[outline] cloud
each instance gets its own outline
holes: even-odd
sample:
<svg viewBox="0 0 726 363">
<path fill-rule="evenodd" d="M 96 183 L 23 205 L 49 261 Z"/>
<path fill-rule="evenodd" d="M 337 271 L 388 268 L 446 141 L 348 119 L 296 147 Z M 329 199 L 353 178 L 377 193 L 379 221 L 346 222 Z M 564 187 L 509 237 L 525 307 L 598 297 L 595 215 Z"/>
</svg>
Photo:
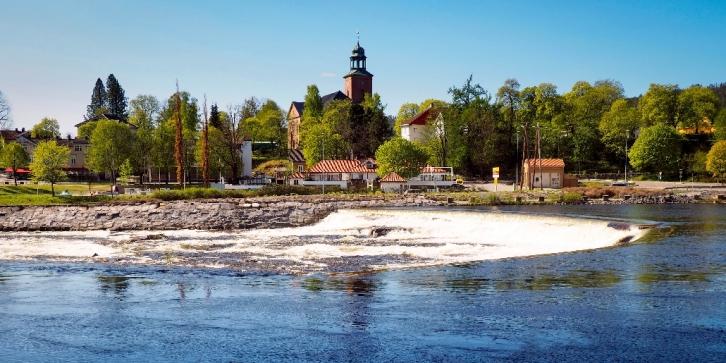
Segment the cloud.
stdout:
<svg viewBox="0 0 726 363">
<path fill-rule="evenodd" d="M 333 78 L 337 76 L 337 74 L 333 72 L 322 72 L 320 75 L 321 77 L 326 78 Z"/>
</svg>

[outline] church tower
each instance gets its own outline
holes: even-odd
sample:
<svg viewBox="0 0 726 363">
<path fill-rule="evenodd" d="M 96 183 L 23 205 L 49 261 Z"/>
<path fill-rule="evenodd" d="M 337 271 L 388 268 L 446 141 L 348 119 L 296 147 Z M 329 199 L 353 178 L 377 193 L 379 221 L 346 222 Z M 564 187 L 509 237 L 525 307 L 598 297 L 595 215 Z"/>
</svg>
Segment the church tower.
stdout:
<svg viewBox="0 0 726 363">
<path fill-rule="evenodd" d="M 344 85 L 345 95 L 352 100 L 353 103 L 359 103 L 363 101 L 365 94 L 372 94 L 372 81 L 373 75 L 366 70 L 366 58 L 364 48 L 357 42 L 350 57 L 350 72 L 344 76 Z"/>
</svg>

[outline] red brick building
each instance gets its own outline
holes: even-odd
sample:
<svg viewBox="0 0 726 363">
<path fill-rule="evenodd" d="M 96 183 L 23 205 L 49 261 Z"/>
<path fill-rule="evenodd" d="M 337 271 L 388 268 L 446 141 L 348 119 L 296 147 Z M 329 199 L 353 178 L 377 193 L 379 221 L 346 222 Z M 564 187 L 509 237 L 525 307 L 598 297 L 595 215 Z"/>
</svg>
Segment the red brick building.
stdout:
<svg viewBox="0 0 726 363">
<path fill-rule="evenodd" d="M 373 74 L 369 73 L 366 68 L 366 63 L 367 59 L 364 48 L 358 43 L 353 49 L 350 58 L 350 70 L 344 77 L 344 91 L 336 91 L 321 97 L 323 105 L 335 100 L 349 99 L 354 103 L 359 103 L 363 101 L 365 94 L 372 94 L 372 82 Z M 300 149 L 300 128 L 301 120 L 304 110 L 304 102 L 293 101 L 289 107 L 287 119 L 288 123 L 288 149 Z"/>
</svg>

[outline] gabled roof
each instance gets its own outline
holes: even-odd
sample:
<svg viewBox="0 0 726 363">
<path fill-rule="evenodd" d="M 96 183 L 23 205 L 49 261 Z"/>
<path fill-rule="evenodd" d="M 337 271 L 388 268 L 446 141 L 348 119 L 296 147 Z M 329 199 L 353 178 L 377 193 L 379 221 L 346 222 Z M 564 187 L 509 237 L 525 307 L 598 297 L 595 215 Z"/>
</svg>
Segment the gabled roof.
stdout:
<svg viewBox="0 0 726 363">
<path fill-rule="evenodd" d="M 402 125 L 425 125 L 429 122 L 427 121 L 437 113 L 432 111 L 436 110 L 430 106 L 405 122 L 402 123 Z"/>
<path fill-rule="evenodd" d="M 541 166 L 544 168 L 564 168 L 565 164 L 563 159 L 551 159 L 541 158 Z M 539 167 L 540 165 L 539 159 L 526 159 L 524 163 L 533 167 Z"/>
<path fill-rule="evenodd" d="M 305 179 L 305 178 L 304 174 L 299 172 L 295 172 L 288 178 L 291 179 Z"/>
<path fill-rule="evenodd" d="M 288 159 L 294 163 L 303 163 L 306 161 L 305 160 L 304 156 L 300 150 L 296 149 L 289 149 L 288 152 Z"/>
<path fill-rule="evenodd" d="M 366 165 L 366 161 L 362 162 L 357 160 L 322 160 L 315 164 L 309 171 L 309 173 L 375 173 L 377 167 L 370 168 Z"/>
<path fill-rule="evenodd" d="M 131 128 L 134 129 L 138 128 L 136 126 L 126 121 L 117 119 L 118 118 L 114 118 L 115 116 L 108 114 L 104 114 L 106 115 L 102 115 L 94 116 L 94 117 L 83 121 L 79 123 L 74 125 L 77 128 L 89 122 L 93 122 L 101 120 L 111 120 L 119 122 L 125 124 Z"/>
<path fill-rule="evenodd" d="M 7 142 L 15 141 L 19 136 L 25 133 L 26 132 L 17 130 L 7 129 L 3 129 L 5 130 L 0 130 L 0 138 L 1 138 Z"/>
<path fill-rule="evenodd" d="M 321 101 L 324 107 L 331 102 L 335 100 L 344 100 L 349 99 L 344 93 L 339 90 L 332 93 L 321 96 Z M 304 111 L 304 102 L 297 101 L 293 101 L 290 107 L 295 109 L 298 113 L 298 114 L 302 116 Z"/>
<path fill-rule="evenodd" d="M 398 183 L 403 182 L 407 182 L 407 180 L 398 174 L 394 172 L 392 172 L 384 176 L 380 181 L 381 183 L 386 182 L 394 182 Z"/>
</svg>

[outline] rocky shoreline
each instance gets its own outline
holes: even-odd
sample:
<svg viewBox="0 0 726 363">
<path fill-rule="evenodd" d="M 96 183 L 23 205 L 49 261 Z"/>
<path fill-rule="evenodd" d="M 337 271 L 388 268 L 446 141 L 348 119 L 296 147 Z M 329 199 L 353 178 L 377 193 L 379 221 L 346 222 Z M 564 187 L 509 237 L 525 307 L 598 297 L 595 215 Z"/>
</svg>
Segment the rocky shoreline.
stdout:
<svg viewBox="0 0 726 363">
<path fill-rule="evenodd" d="M 423 195 L 411 196 L 360 196 L 343 198 L 316 195 L 312 196 L 282 196 L 239 199 L 235 198 L 117 203 L 97 205 L 19 206 L 0 207 L 0 231 L 76 231 L 99 230 L 164 230 L 187 229 L 216 230 L 291 227 L 315 223 L 338 209 L 404 207 L 461 206 L 478 205 L 463 201 L 456 201 L 451 198 L 427 199 Z M 687 195 L 666 195 L 613 199 L 587 199 L 570 204 L 674 204 L 714 202 L 721 202 L 717 196 Z M 527 198 L 521 204 L 554 204 L 543 200 Z"/>
</svg>

